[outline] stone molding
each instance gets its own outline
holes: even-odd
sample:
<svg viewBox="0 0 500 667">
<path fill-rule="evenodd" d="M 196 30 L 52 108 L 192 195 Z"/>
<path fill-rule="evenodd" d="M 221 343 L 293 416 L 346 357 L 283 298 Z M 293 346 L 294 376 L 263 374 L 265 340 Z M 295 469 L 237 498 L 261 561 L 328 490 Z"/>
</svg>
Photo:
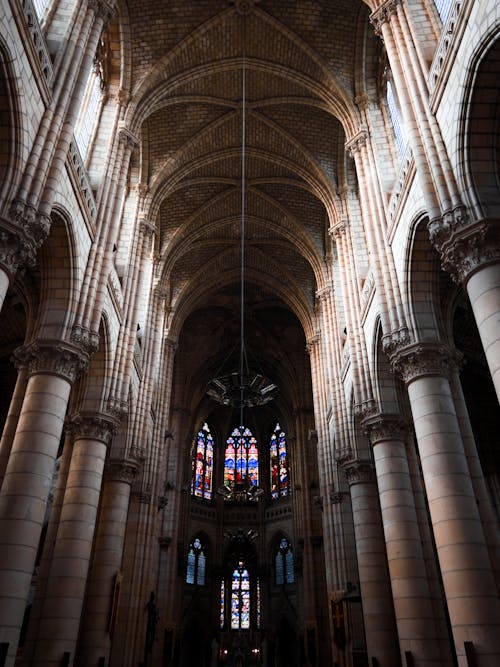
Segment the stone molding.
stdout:
<svg viewBox="0 0 500 667">
<path fill-rule="evenodd" d="M 123 126 L 118 129 L 118 138 L 119 142 L 123 144 L 127 148 L 133 150 L 139 143 L 137 136 L 133 134 L 130 130 Z"/>
<path fill-rule="evenodd" d="M 46 374 L 58 376 L 72 384 L 88 365 L 89 357 L 81 348 L 62 341 L 51 341 L 43 340 L 34 342 L 16 349 L 13 354 L 14 362 L 19 367 L 26 368 L 30 375 L 39 374 Z"/>
<path fill-rule="evenodd" d="M 113 437 L 116 433 L 118 424 L 111 416 L 97 413 L 93 414 L 87 413 L 79 413 L 69 418 L 66 425 L 67 430 L 73 433 L 74 440 L 81 439 L 85 439 L 103 442 L 105 445 L 109 445 Z"/>
<path fill-rule="evenodd" d="M 104 476 L 105 481 L 113 481 L 122 482 L 131 485 L 135 478 L 139 470 L 137 462 L 129 460 L 114 460 L 112 459 L 105 463 Z"/>
<path fill-rule="evenodd" d="M 152 495 L 150 491 L 133 491 L 131 495 L 139 501 L 139 503 L 143 504 L 150 505 L 152 501 Z"/>
<path fill-rule="evenodd" d="M 166 551 L 170 545 L 172 540 L 172 538 L 168 536 L 163 536 L 165 537 L 159 537 L 158 540 L 159 545 L 160 549 Z"/>
<path fill-rule="evenodd" d="M 359 403 L 356 403 L 353 408 L 354 415 L 363 419 L 367 418 L 375 412 L 377 408 L 374 398 L 369 398 Z"/>
<path fill-rule="evenodd" d="M 439 376 L 451 379 L 452 375 L 459 369 L 463 355 L 459 352 L 442 343 L 415 343 L 397 350 L 391 358 L 393 370 L 400 375 L 404 382 L 408 384 L 413 380 L 428 376 Z"/>
<path fill-rule="evenodd" d="M 154 223 L 146 218 L 143 217 L 139 219 L 139 227 L 140 233 L 144 235 L 145 238 L 152 238 L 156 233 L 156 227 Z"/>
<path fill-rule="evenodd" d="M 93 11 L 96 18 L 101 18 L 103 21 L 106 26 L 112 18 L 116 10 L 113 2 L 106 0 L 88 0 L 88 7 Z"/>
<path fill-rule="evenodd" d="M 346 235 L 349 224 L 349 221 L 346 219 L 342 219 L 329 227 L 328 232 L 331 238 L 336 239 Z"/>
<path fill-rule="evenodd" d="M 370 417 L 363 422 L 364 429 L 370 440 L 373 447 L 378 443 L 393 440 L 403 440 L 407 429 L 405 421 L 398 415 L 392 415 L 379 413 Z"/>
<path fill-rule="evenodd" d="M 471 222 L 467 210 L 463 205 L 447 212 L 442 216 L 431 221 L 427 224 L 431 242 L 440 254 L 443 269 L 449 273 L 455 282 L 466 282 L 469 277 L 478 270 L 490 264 L 500 262 L 500 220 L 493 219 L 475 221 Z"/>
<path fill-rule="evenodd" d="M 349 462 L 344 464 L 342 467 L 344 475 L 350 487 L 356 484 L 367 483 L 374 481 L 375 477 L 373 464 L 369 461 L 365 461 L 357 459 L 354 459 Z"/>
<path fill-rule="evenodd" d="M 395 14 L 402 1 L 400 0 L 385 0 L 370 16 L 370 21 L 372 24 L 377 35 L 381 36 L 382 32 L 382 25 L 385 23 L 390 21 L 391 16 Z"/>
<path fill-rule="evenodd" d="M 306 343 L 306 352 L 310 355 L 313 350 L 318 346 L 320 339 L 320 335 L 321 334 L 317 333 L 311 336 L 310 336 Z"/>
<path fill-rule="evenodd" d="M 251 13 L 255 9 L 255 5 L 262 0 L 230 0 L 235 6 L 237 13 L 241 15 L 247 15 Z"/>
<path fill-rule="evenodd" d="M 120 421 L 128 414 L 128 402 L 119 398 L 115 396 L 109 396 L 107 402 L 107 412 L 114 417 L 115 420 Z"/>
<path fill-rule="evenodd" d="M 353 454 L 352 449 L 348 444 L 347 446 L 341 447 L 337 449 L 334 456 L 335 460 L 340 467 L 344 465 L 353 459 Z"/>
</svg>

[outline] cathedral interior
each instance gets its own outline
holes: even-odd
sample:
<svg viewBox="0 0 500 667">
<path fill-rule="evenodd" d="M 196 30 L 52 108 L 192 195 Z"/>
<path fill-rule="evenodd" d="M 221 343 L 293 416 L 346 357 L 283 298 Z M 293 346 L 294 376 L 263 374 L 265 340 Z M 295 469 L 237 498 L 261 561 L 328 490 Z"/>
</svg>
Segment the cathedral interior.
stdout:
<svg viewBox="0 0 500 667">
<path fill-rule="evenodd" d="M 0 666 L 130 667 L 498 667 L 500 661 L 500 2 L 490 0 L 2 0 L 0 15 Z"/>
</svg>

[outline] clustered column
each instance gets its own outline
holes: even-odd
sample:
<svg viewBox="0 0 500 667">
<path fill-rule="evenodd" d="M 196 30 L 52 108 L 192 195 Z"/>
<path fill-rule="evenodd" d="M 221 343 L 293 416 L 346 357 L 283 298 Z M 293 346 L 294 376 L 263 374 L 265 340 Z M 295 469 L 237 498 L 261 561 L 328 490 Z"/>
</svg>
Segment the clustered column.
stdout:
<svg viewBox="0 0 500 667">
<path fill-rule="evenodd" d="M 342 465 L 350 487 L 358 563 L 360 587 L 362 597 L 367 649 L 369 660 L 376 658 L 379 664 L 387 667 L 400 665 L 399 651 L 385 546 L 380 515 L 378 493 L 372 464 L 368 461 L 352 460 Z"/>
<path fill-rule="evenodd" d="M 500 603 L 465 453 L 449 380 L 450 375 L 455 371 L 457 360 L 455 353 L 443 345 L 421 343 L 408 346 L 394 353 L 393 365 L 401 374 L 407 386 L 434 535 L 459 665 L 467 667 L 466 642 L 471 642 L 480 667 L 493 667 L 500 663 Z"/>
<path fill-rule="evenodd" d="M 28 369 L 29 379 L 0 495 L 0 640 L 9 644 L 7 667 L 13 665 L 15 653 L 28 595 L 48 497 L 54 472 L 55 460 L 59 446 L 71 387 L 77 375 L 86 364 L 87 358 L 76 348 L 66 343 L 49 345 L 39 341 L 17 351 L 16 356 L 22 358 Z"/>
</svg>

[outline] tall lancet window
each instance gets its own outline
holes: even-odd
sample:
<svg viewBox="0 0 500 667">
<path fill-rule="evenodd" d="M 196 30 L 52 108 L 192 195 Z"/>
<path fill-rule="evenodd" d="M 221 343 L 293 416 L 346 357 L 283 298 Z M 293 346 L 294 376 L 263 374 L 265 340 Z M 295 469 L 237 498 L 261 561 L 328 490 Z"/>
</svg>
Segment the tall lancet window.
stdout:
<svg viewBox="0 0 500 667">
<path fill-rule="evenodd" d="M 271 498 L 276 499 L 289 495 L 289 474 L 287 452 L 286 434 L 277 422 L 274 432 L 271 437 L 270 446 L 270 468 Z"/>
<path fill-rule="evenodd" d="M 408 143 L 408 139 L 404 123 L 402 117 L 393 82 L 389 76 L 387 82 L 387 87 L 386 96 L 389 114 L 394 131 L 396 143 L 400 156 L 404 155 Z"/>
<path fill-rule="evenodd" d="M 193 496 L 209 500 L 212 498 L 213 475 L 213 455 L 214 451 L 213 438 L 206 422 L 198 433 L 195 445 L 195 450 L 192 462 L 192 472 L 191 493 Z"/>
<path fill-rule="evenodd" d="M 224 481 L 225 485 L 232 489 L 235 485 L 239 485 L 246 482 L 251 487 L 253 486 L 258 487 L 258 444 L 250 429 L 242 426 L 234 429 L 226 444 L 225 458 Z"/>
<path fill-rule="evenodd" d="M 231 592 L 231 629 L 250 629 L 250 577 L 247 569 L 246 569 L 243 561 L 239 561 L 238 566 L 232 573 Z"/>
<path fill-rule="evenodd" d="M 279 546 L 275 554 L 275 575 L 276 585 L 281 585 L 294 583 L 294 565 L 293 552 L 289 542 L 284 536 L 280 541 Z"/>
<path fill-rule="evenodd" d="M 195 538 L 189 547 L 187 558 L 186 583 L 201 586 L 205 585 L 206 557 L 204 548 L 199 538 Z"/>
</svg>

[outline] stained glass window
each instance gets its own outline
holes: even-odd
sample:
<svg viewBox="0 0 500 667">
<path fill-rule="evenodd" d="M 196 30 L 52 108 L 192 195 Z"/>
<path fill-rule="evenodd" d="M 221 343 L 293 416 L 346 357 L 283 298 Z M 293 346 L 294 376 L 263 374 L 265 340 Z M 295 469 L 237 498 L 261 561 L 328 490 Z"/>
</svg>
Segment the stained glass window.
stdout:
<svg viewBox="0 0 500 667">
<path fill-rule="evenodd" d="M 206 558 L 204 549 L 199 538 L 195 538 L 189 547 L 187 558 L 186 583 L 191 584 L 195 584 L 201 586 L 205 585 Z"/>
<path fill-rule="evenodd" d="M 257 441 L 252 434 L 250 429 L 241 426 L 234 429 L 226 444 L 224 476 L 224 483 L 231 489 L 246 482 L 251 486 L 258 487 L 258 446 Z"/>
<path fill-rule="evenodd" d="M 231 592 L 231 629 L 250 629 L 250 579 L 248 571 L 245 567 L 243 561 L 239 561 L 238 566 L 232 573 Z"/>
<path fill-rule="evenodd" d="M 289 542 L 284 536 L 280 541 L 278 549 L 275 555 L 275 573 L 276 585 L 281 585 L 294 583 L 294 565 L 293 552 Z"/>
<path fill-rule="evenodd" d="M 220 597 L 220 628 L 222 629 L 224 628 L 225 620 L 225 582 L 223 578 L 221 582 Z"/>
<path fill-rule="evenodd" d="M 260 629 L 261 625 L 261 594 L 260 579 L 257 579 L 256 588 L 256 623 L 257 629 Z"/>
<path fill-rule="evenodd" d="M 213 438 L 210 432 L 208 425 L 205 423 L 197 435 L 196 445 L 192 463 L 192 471 L 191 494 L 197 497 L 210 500 L 212 497 L 213 469 L 213 455 L 214 451 Z"/>
<path fill-rule="evenodd" d="M 271 496 L 274 500 L 289 494 L 289 474 L 287 454 L 286 434 L 277 422 L 274 432 L 271 437 L 270 446 L 270 472 Z"/>
</svg>

